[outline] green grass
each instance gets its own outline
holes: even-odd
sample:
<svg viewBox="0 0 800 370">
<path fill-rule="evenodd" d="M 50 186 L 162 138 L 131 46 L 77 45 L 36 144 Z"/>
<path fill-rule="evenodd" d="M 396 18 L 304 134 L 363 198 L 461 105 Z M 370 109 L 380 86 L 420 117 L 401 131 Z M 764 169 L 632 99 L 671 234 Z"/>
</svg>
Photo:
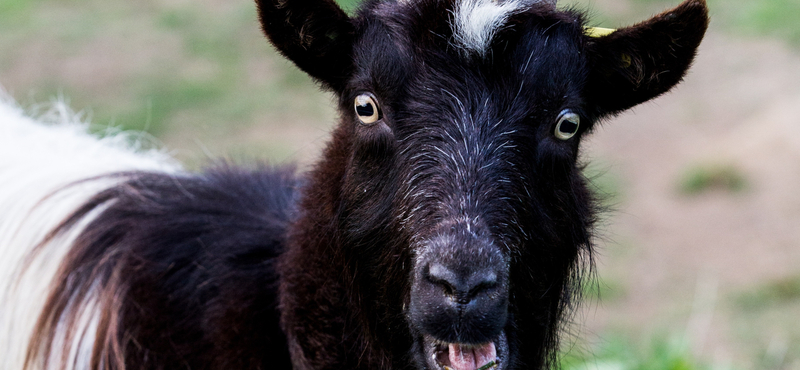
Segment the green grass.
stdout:
<svg viewBox="0 0 800 370">
<path fill-rule="evenodd" d="M 360 2 L 359 0 L 337 0 L 336 2 L 347 12 L 350 14 L 353 14 Z"/>
<path fill-rule="evenodd" d="M 751 310 L 755 310 L 773 307 L 776 305 L 796 303 L 800 303 L 800 275 L 783 278 L 768 282 L 741 293 L 737 296 L 736 301 L 740 307 Z"/>
<path fill-rule="evenodd" d="M 623 186 L 622 181 L 618 175 L 612 170 L 610 165 L 598 158 L 592 158 L 589 163 L 583 171 L 584 176 L 589 180 L 591 188 L 599 197 L 604 206 L 613 207 L 620 202 L 623 196 Z"/>
<path fill-rule="evenodd" d="M 562 357 L 560 364 L 561 370 L 710 370 L 715 368 L 698 359 L 691 353 L 689 344 L 685 341 L 678 338 L 664 335 L 658 335 L 648 340 L 634 342 L 626 336 L 615 336 L 592 348 L 582 349 L 578 347 L 573 348 Z"/>
<path fill-rule="evenodd" d="M 747 38 L 770 37 L 781 39 L 796 47 L 800 47 L 800 0 L 707 0 L 710 8 L 712 26 L 738 36 Z M 608 27 L 617 27 L 626 25 L 642 20 L 647 17 L 678 5 L 682 0 L 628 0 L 629 6 L 618 7 L 622 11 L 616 13 L 603 8 L 601 4 L 613 2 L 598 0 L 562 0 L 558 2 L 561 7 L 575 6 L 579 9 L 589 10 L 593 25 Z"/>
<path fill-rule="evenodd" d="M 747 182 L 743 174 L 735 167 L 730 165 L 711 164 L 697 165 L 686 170 L 679 183 L 679 189 L 682 194 L 693 195 L 709 191 L 722 191 L 736 193 L 745 190 L 747 186 Z"/>
<path fill-rule="evenodd" d="M 264 131 L 300 124 L 322 131 L 333 121 L 328 97 L 320 92 L 309 78 L 274 52 L 261 33 L 253 3 L 249 1 L 236 2 L 214 1 L 199 5 L 195 3 L 133 2 L 88 0 L 75 4 L 57 0 L 0 0 L 0 82 L 24 106 L 45 102 L 56 96 L 67 96 L 75 109 L 88 111 L 99 131 L 108 124 L 123 129 L 144 130 L 156 136 L 170 140 L 170 147 L 183 146 L 177 157 L 183 159 L 206 156 L 190 137 L 196 137 L 205 145 L 214 145 L 221 138 L 235 141 L 236 135 L 247 135 L 258 126 Z M 282 159 L 297 151 L 298 142 L 284 144 L 277 133 L 274 137 L 261 133 L 263 144 L 242 137 L 236 150 L 249 156 Z M 224 156 L 229 153 L 212 150 L 215 154 Z M 272 151 L 264 146 L 280 148 Z"/>
<path fill-rule="evenodd" d="M 626 293 L 625 289 L 622 283 L 608 278 L 602 278 L 598 281 L 593 281 L 587 282 L 582 285 L 582 297 L 584 302 L 592 302 L 587 304 L 594 304 L 594 302 L 599 302 L 602 304 L 614 302 L 624 297 Z"/>
<path fill-rule="evenodd" d="M 0 17 L 4 22 L 0 24 L 0 29 L 7 27 L 24 27 L 25 25 L 24 18 L 28 16 L 33 12 L 42 4 L 47 2 L 49 0 L 0 0 Z"/>
<path fill-rule="evenodd" d="M 765 36 L 779 38 L 787 41 L 796 47 L 800 47 L 800 0 L 707 0 L 711 11 L 711 18 L 713 23 L 736 35 L 753 38 Z M 640 14 L 651 14 L 660 10 L 676 6 L 680 2 L 676 0 L 633 0 L 635 11 Z"/>
<path fill-rule="evenodd" d="M 720 21 L 731 31 L 737 34 L 745 36 L 766 36 L 777 37 L 788 41 L 795 46 L 800 46 L 800 0 L 756 0 L 740 1 L 710 0 L 711 7 L 719 11 L 715 13 L 721 17 Z"/>
<path fill-rule="evenodd" d="M 731 332 L 743 343 L 748 343 L 741 349 L 746 358 L 752 359 L 753 367 L 759 369 L 797 369 L 800 364 L 800 321 L 797 316 L 800 311 L 800 273 L 757 284 L 746 289 L 729 293 L 725 304 L 726 308 L 736 320 L 731 321 Z"/>
</svg>

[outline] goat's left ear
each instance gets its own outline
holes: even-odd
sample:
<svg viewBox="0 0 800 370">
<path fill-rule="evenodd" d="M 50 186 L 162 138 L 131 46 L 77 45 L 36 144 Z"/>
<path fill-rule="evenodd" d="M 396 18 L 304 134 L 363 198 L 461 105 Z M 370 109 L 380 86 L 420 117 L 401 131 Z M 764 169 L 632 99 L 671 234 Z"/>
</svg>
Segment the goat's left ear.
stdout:
<svg viewBox="0 0 800 370">
<path fill-rule="evenodd" d="M 332 0 L 256 0 L 260 20 L 265 34 L 279 51 L 304 71 L 327 87 L 338 91 L 342 89 L 352 70 L 352 51 L 354 35 L 354 27 L 346 13 Z"/>
<path fill-rule="evenodd" d="M 590 104 L 594 103 L 597 115 L 603 115 L 616 113 L 651 99 L 667 91 L 681 81 L 692 62 L 708 25 L 708 10 L 705 0 L 687 0 L 675 9 L 665 12 L 637 25 L 621 29 L 603 36 L 591 36 L 588 44 L 591 67 L 587 88 L 587 93 Z"/>
</svg>

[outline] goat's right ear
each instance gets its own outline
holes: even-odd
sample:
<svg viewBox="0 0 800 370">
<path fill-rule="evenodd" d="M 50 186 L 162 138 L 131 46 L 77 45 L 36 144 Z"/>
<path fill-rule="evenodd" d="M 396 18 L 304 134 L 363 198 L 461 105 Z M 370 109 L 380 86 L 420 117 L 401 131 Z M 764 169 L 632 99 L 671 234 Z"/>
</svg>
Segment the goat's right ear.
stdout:
<svg viewBox="0 0 800 370">
<path fill-rule="evenodd" d="M 594 29 L 587 33 L 591 68 L 587 88 L 587 96 L 594 105 L 598 115 L 614 114 L 656 97 L 669 90 L 681 81 L 692 62 L 708 25 L 708 10 L 705 0 L 687 0 L 675 9 L 665 12 L 637 25 L 620 29 L 613 32 L 600 32 Z"/>
<path fill-rule="evenodd" d="M 338 91 L 342 89 L 353 68 L 352 53 L 354 34 L 354 27 L 346 13 L 332 0 L 256 0 L 260 21 L 265 34 L 279 51 L 304 71 L 327 87 Z"/>
</svg>

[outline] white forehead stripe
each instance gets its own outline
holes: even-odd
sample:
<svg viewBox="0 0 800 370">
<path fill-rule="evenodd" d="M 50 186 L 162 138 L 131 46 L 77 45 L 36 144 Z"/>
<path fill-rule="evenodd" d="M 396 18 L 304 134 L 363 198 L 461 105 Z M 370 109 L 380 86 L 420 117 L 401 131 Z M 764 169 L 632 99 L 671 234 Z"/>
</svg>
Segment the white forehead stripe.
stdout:
<svg viewBox="0 0 800 370">
<path fill-rule="evenodd" d="M 504 26 L 511 15 L 522 10 L 523 6 L 527 5 L 532 1 L 508 0 L 462 0 L 456 6 L 451 25 L 454 36 L 454 43 L 468 52 L 475 52 L 481 55 L 485 54 L 497 30 Z"/>
</svg>

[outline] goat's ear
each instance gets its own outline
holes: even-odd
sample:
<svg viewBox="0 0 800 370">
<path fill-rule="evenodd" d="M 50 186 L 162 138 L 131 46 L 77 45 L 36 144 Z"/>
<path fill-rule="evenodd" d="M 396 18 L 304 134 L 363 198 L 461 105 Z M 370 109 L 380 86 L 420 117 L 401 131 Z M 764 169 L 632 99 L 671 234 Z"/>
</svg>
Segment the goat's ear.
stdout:
<svg viewBox="0 0 800 370">
<path fill-rule="evenodd" d="M 589 36 L 589 51 L 591 67 L 587 88 L 588 99 L 594 103 L 599 115 L 616 113 L 651 99 L 667 91 L 681 81 L 692 62 L 708 25 L 708 10 L 705 0 L 687 0 L 675 9 L 667 11 L 648 20 L 630 27 L 619 29 L 609 34 Z"/>
<path fill-rule="evenodd" d="M 327 87 L 336 90 L 341 90 L 353 68 L 351 55 L 353 46 L 354 28 L 347 14 L 332 0 L 256 0 L 260 21 L 265 34 L 279 51 L 304 71 Z"/>
</svg>

